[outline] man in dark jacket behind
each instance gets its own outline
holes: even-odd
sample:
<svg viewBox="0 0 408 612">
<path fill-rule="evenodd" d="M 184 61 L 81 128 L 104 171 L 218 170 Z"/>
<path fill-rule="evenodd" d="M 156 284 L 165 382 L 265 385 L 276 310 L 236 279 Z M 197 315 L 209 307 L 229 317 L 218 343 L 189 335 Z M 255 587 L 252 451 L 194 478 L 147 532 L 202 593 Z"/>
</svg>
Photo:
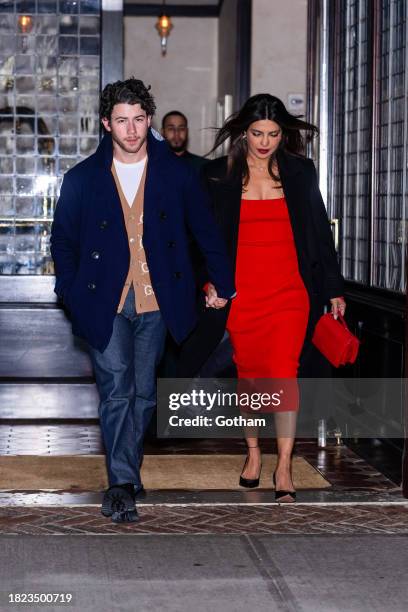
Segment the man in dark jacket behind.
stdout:
<svg viewBox="0 0 408 612">
<path fill-rule="evenodd" d="M 141 81 L 133 78 L 107 85 L 101 94 L 100 115 L 105 134 L 96 152 L 65 174 L 52 226 L 51 250 L 56 270 L 56 291 L 71 316 L 73 332 L 88 342 L 100 399 L 99 416 L 105 448 L 110 488 L 105 492 L 101 512 L 116 522 L 138 520 L 134 497 L 142 488 L 140 470 L 143 454 L 143 438 L 156 403 L 156 367 L 162 354 L 166 327 L 177 342 L 181 342 L 193 329 L 197 321 L 195 283 L 188 247 L 187 226 L 191 231 L 205 258 L 209 276 L 219 296 L 207 296 L 207 306 L 214 308 L 222 308 L 235 291 L 231 264 L 194 170 L 175 156 L 150 126 L 155 109 L 153 96 Z"/>
<path fill-rule="evenodd" d="M 209 161 L 204 157 L 199 156 L 192 153 L 188 150 L 189 131 L 187 118 L 180 110 L 172 110 L 165 114 L 162 119 L 162 128 L 161 132 L 163 136 L 167 141 L 171 149 L 177 156 L 191 164 L 199 173 L 202 167 Z"/>
</svg>

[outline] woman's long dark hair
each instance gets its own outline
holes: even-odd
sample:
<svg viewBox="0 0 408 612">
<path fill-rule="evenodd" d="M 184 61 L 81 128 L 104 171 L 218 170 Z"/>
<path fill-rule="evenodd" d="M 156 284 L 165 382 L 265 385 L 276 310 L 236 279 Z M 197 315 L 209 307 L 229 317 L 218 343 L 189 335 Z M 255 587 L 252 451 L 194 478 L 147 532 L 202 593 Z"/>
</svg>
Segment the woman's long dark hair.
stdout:
<svg viewBox="0 0 408 612">
<path fill-rule="evenodd" d="M 242 176 L 244 188 L 249 182 L 249 168 L 247 162 L 247 143 L 243 135 L 252 123 L 261 120 L 271 120 L 278 124 L 282 131 L 282 138 L 279 145 L 280 150 L 303 157 L 305 149 L 305 140 L 300 130 L 308 132 L 309 139 L 318 134 L 318 130 L 316 126 L 302 120 L 298 117 L 290 114 L 280 99 L 269 94 L 258 94 L 249 98 L 240 110 L 228 118 L 217 134 L 214 145 L 209 154 L 213 152 L 228 139 L 230 139 L 230 149 L 228 155 L 228 165 L 227 178 Z M 269 158 L 268 170 L 272 178 L 279 181 L 279 177 L 274 174 L 273 168 L 276 157 L 276 152 Z"/>
</svg>

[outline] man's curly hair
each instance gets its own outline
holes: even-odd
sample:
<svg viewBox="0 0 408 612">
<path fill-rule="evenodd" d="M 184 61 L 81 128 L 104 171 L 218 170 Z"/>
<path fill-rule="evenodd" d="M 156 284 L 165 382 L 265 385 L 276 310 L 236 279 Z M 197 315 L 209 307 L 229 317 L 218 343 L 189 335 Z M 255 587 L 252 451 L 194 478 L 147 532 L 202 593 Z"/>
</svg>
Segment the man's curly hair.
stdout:
<svg viewBox="0 0 408 612">
<path fill-rule="evenodd" d="M 151 86 L 146 87 L 142 81 L 132 77 L 124 81 L 118 81 L 106 85 L 101 94 L 99 111 L 100 119 L 105 118 L 110 120 L 113 108 L 117 104 L 123 103 L 128 104 L 140 104 L 142 108 L 148 116 L 153 116 L 155 112 L 156 108 L 153 96 L 149 93 Z"/>
</svg>

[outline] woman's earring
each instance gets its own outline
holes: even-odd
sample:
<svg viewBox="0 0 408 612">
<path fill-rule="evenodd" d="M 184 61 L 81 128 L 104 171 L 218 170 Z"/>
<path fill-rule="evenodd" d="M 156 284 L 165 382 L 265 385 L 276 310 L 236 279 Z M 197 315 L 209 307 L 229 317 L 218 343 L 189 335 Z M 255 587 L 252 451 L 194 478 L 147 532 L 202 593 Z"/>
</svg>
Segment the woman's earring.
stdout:
<svg viewBox="0 0 408 612">
<path fill-rule="evenodd" d="M 247 137 L 246 133 L 243 133 L 242 135 L 242 139 L 245 140 Z"/>
</svg>

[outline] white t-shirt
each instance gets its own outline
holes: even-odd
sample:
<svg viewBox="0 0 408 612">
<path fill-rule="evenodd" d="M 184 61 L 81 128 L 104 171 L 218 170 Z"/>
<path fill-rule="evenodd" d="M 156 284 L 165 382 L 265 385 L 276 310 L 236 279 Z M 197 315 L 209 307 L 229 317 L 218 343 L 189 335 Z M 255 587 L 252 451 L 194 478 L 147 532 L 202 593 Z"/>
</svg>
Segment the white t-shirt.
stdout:
<svg viewBox="0 0 408 612">
<path fill-rule="evenodd" d="M 123 192 L 129 206 L 132 206 L 142 177 L 147 157 L 136 163 L 122 163 L 114 158 L 113 160 L 116 172 Z"/>
</svg>

